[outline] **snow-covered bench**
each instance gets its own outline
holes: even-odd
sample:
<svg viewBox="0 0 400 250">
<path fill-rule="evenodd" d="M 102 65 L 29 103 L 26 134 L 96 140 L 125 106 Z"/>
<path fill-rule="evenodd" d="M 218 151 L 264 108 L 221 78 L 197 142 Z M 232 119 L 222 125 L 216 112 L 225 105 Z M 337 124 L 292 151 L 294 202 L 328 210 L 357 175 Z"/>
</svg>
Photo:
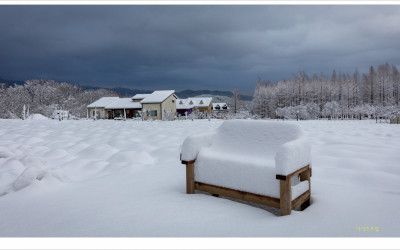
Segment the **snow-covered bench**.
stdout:
<svg viewBox="0 0 400 250">
<path fill-rule="evenodd" d="M 225 121 L 218 129 L 209 133 L 190 136 L 183 142 L 181 150 L 181 162 L 186 165 L 186 190 L 188 194 L 193 194 L 197 190 L 232 198 L 279 208 L 282 216 L 290 214 L 291 210 L 301 206 L 301 211 L 310 205 L 311 189 L 310 179 L 311 175 L 311 147 L 307 142 L 299 125 L 288 122 L 237 120 Z"/>
</svg>

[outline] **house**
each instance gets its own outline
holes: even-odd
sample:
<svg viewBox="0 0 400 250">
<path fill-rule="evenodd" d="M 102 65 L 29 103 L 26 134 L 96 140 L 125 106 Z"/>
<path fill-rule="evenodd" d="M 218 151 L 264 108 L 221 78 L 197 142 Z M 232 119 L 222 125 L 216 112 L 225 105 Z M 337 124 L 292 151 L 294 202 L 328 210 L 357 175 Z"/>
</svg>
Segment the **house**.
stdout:
<svg viewBox="0 0 400 250">
<path fill-rule="evenodd" d="M 175 101 L 178 97 L 174 94 L 175 90 L 166 90 L 164 91 L 155 91 L 151 94 L 138 94 L 130 98 L 108 97 L 103 97 L 87 106 L 88 112 L 88 118 L 105 119 L 131 118 L 139 116 L 139 111 L 149 111 L 149 116 L 146 118 L 159 119 L 165 119 L 165 113 L 168 112 L 174 116 L 176 112 L 176 105 Z"/>
<path fill-rule="evenodd" d="M 225 119 L 227 114 L 229 110 L 229 108 L 227 104 L 225 103 L 213 103 L 213 117 L 216 118 L 221 119 Z"/>
<path fill-rule="evenodd" d="M 398 117 L 395 117 L 391 119 L 390 120 L 390 124 L 400 124 L 400 116 L 396 116 Z"/>
<path fill-rule="evenodd" d="M 130 98 L 120 98 L 116 100 L 105 106 L 105 110 L 107 113 L 106 117 L 109 119 L 122 118 L 131 118 L 138 117 L 138 111 L 142 110 L 142 106 L 139 102 L 135 102 Z"/>
<path fill-rule="evenodd" d="M 199 97 L 197 98 L 178 99 L 176 105 L 177 113 L 182 116 L 189 115 L 194 111 L 192 110 L 198 110 L 202 113 L 206 113 L 211 114 L 213 105 L 212 102 L 212 97 Z"/>
<path fill-rule="evenodd" d="M 157 119 L 162 119 L 166 118 L 166 112 L 172 112 L 174 116 L 176 112 L 176 104 L 177 96 L 174 94 L 175 90 L 164 90 L 162 91 L 155 91 L 151 94 L 144 97 L 140 102 L 143 111 L 150 111 L 148 118 Z"/>
<path fill-rule="evenodd" d="M 227 112 L 229 109 L 226 103 L 213 103 L 213 111 L 220 112 Z"/>
<path fill-rule="evenodd" d="M 107 115 L 109 114 L 105 111 L 105 107 L 115 101 L 119 99 L 119 97 L 103 97 L 98 100 L 92 103 L 87 106 L 88 112 L 88 118 L 104 119 L 108 118 Z"/>
</svg>

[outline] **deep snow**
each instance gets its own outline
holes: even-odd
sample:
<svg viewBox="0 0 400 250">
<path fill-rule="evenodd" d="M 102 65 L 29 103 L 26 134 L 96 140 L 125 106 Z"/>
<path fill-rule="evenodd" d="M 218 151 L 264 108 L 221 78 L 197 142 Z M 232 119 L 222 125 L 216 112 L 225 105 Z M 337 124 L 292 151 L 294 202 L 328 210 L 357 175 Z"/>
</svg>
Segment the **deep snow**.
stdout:
<svg viewBox="0 0 400 250">
<path fill-rule="evenodd" d="M 185 169 L 179 159 L 180 145 L 188 135 L 210 131 L 220 126 L 223 121 L 211 120 L 160 122 L 84 120 L 74 121 L 40 120 L 0 120 L 0 195 L 0 212 L 1 216 L 0 236 L 144 236 L 230 236 L 234 237 L 247 236 L 341 236 L 366 237 L 399 236 L 400 178 L 400 126 L 366 121 L 303 121 L 299 122 L 312 145 L 313 175 L 311 179 L 312 205 L 304 211 L 293 211 L 290 216 L 279 217 L 276 209 L 262 208 L 204 194 L 185 195 Z"/>
</svg>

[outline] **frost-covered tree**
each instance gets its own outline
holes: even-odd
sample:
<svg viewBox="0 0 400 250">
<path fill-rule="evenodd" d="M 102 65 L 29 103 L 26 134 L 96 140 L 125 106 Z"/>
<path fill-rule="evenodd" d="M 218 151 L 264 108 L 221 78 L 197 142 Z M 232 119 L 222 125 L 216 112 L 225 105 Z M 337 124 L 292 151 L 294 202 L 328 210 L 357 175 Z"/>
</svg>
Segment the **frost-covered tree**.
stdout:
<svg viewBox="0 0 400 250">
<path fill-rule="evenodd" d="M 170 121 L 174 120 L 175 116 L 175 112 L 171 110 L 164 110 L 163 112 L 164 114 L 164 118 L 162 119 L 166 121 Z"/>
<path fill-rule="evenodd" d="M 322 111 L 322 115 L 329 118 L 329 119 L 333 119 L 338 117 L 340 113 L 340 107 L 338 103 L 334 101 L 330 102 L 327 102 L 324 106 L 323 110 Z"/>
<path fill-rule="evenodd" d="M 239 112 L 240 104 L 241 102 L 240 93 L 238 89 L 234 89 L 233 91 L 232 89 L 231 106 L 232 106 L 231 111 L 235 114 Z"/>
<path fill-rule="evenodd" d="M 311 119 L 318 119 L 318 118 L 320 115 L 320 110 L 319 106 L 315 103 L 307 103 L 306 108 L 308 114 L 308 118 Z"/>
<path fill-rule="evenodd" d="M 51 80 L 27 80 L 24 85 L 17 85 L 9 86 L 5 84 L 0 84 L 0 118 L 16 118 L 20 117 L 21 112 L 23 105 L 29 106 L 29 111 L 31 114 L 36 113 L 49 117 L 55 109 L 61 109 L 69 111 L 70 114 L 75 117 L 87 117 L 87 110 L 86 106 L 104 96 L 117 96 L 118 94 L 112 91 L 102 89 L 96 90 L 85 90 L 78 86 L 67 83 L 61 83 Z"/>
<path fill-rule="evenodd" d="M 301 71 L 290 80 L 283 80 L 272 83 L 268 81 L 263 81 L 258 77 L 253 99 L 252 106 L 252 113 L 261 118 L 273 118 L 277 117 L 281 118 L 285 116 L 292 117 L 288 113 L 286 107 L 295 107 L 312 103 L 318 106 L 321 112 L 327 103 L 334 102 L 338 104 L 339 108 L 334 117 L 344 119 L 349 119 L 360 118 L 370 112 L 360 112 L 369 106 L 362 106 L 367 104 L 373 107 L 380 106 L 386 107 L 394 105 L 396 106 L 400 105 L 400 75 L 397 68 L 386 63 L 377 67 L 377 71 L 372 65 L 369 69 L 367 73 L 360 75 L 357 69 L 352 74 L 333 71 L 330 78 L 326 77 L 322 72 L 320 75 L 314 74 L 311 79 L 303 72 Z M 327 118 L 329 113 L 325 108 L 325 113 L 320 112 L 316 118 L 313 114 L 314 119 L 323 116 Z M 374 112 L 368 117 L 374 117 L 375 111 Z M 310 110 L 306 113 L 310 114 Z"/>
</svg>

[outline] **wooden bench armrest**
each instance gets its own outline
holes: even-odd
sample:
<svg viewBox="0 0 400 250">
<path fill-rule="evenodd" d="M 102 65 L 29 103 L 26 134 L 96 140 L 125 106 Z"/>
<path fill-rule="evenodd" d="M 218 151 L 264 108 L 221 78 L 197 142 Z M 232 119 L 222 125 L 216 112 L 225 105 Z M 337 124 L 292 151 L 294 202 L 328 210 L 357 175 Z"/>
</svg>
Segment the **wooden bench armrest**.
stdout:
<svg viewBox="0 0 400 250">
<path fill-rule="evenodd" d="M 184 164 L 190 164 L 195 162 L 195 160 L 187 161 L 183 161 L 182 159 L 181 163 Z"/>
<path fill-rule="evenodd" d="M 311 169 L 309 165 L 306 166 L 301 168 L 292 173 L 285 176 L 286 175 L 276 175 L 276 179 L 283 180 L 285 180 L 289 179 L 294 176 L 302 173 L 309 170 L 310 172 L 310 178 L 311 176 Z"/>
<path fill-rule="evenodd" d="M 189 164 L 194 163 L 196 159 L 190 161 L 186 161 L 182 160 L 182 154 L 180 154 L 180 159 L 182 164 Z"/>
</svg>

